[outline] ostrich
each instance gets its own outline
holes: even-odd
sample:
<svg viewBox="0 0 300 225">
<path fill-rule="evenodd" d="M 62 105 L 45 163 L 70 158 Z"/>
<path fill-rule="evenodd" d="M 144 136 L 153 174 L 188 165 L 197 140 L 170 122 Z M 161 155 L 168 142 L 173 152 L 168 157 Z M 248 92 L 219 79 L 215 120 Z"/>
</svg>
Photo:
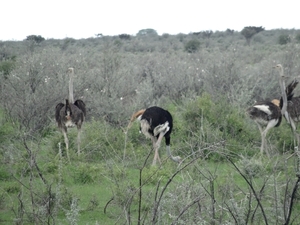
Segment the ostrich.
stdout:
<svg viewBox="0 0 300 225">
<path fill-rule="evenodd" d="M 140 110 L 132 115 L 128 128 L 131 124 L 136 118 L 140 121 L 140 129 L 143 134 L 148 138 L 152 139 L 153 148 L 155 152 L 153 161 L 152 165 L 156 165 L 157 159 L 161 165 L 161 162 L 158 151 L 161 143 L 162 138 L 165 137 L 166 148 L 168 156 L 175 162 L 180 163 L 182 158 L 179 156 L 172 156 L 170 149 L 170 135 L 172 131 L 173 124 L 173 120 L 171 115 L 168 111 L 156 106 L 155 106 Z"/>
<path fill-rule="evenodd" d="M 280 106 L 280 101 L 276 99 L 275 99 L 271 101 L 263 101 L 255 103 L 254 105 L 247 109 L 247 112 L 251 120 L 252 119 L 257 124 L 261 135 L 261 147 L 260 149 L 262 155 L 264 150 L 265 145 L 265 141 L 266 135 L 269 130 L 274 127 L 278 127 L 281 123 L 282 117 Z M 262 126 L 266 126 L 267 127 L 263 130 Z M 268 156 L 269 154 L 266 147 L 266 152 Z"/>
<path fill-rule="evenodd" d="M 287 121 L 290 125 L 297 143 L 297 149 L 300 143 L 300 138 L 298 133 L 297 135 L 296 128 L 297 130 L 296 123 L 298 123 L 300 120 L 300 96 L 294 97 L 294 93 L 293 92 L 299 82 L 296 79 L 292 81 L 292 82 L 287 88 L 287 108 L 285 113 L 284 116 Z M 282 106 L 284 104 L 282 99 L 281 97 L 280 104 Z"/>
<path fill-rule="evenodd" d="M 288 99 L 292 99 L 293 95 L 293 91 L 299 82 L 295 80 L 290 83 L 286 89 L 285 86 L 283 70 L 282 66 L 279 64 L 274 67 L 280 70 L 280 87 L 282 96 L 279 100 L 275 99 L 271 101 L 264 101 L 255 103 L 253 106 L 247 109 L 247 112 L 250 118 L 255 121 L 258 126 L 261 136 L 261 149 L 260 147 L 261 154 L 263 154 L 265 143 L 266 135 L 269 130 L 274 127 L 278 127 L 280 125 L 282 118 L 283 114 L 286 118 L 288 117 L 287 106 Z M 266 126 L 267 127 L 263 130 L 262 126 Z M 269 154 L 266 147 L 267 156 Z"/>
<path fill-rule="evenodd" d="M 294 97 L 293 89 L 296 87 L 299 82 L 296 80 L 294 80 L 295 85 L 292 88 L 290 96 L 287 96 L 287 113 L 284 115 L 286 119 L 291 125 L 293 131 L 297 130 L 296 129 L 296 125 L 294 124 L 300 121 L 300 96 Z M 281 100 L 280 104 L 283 104 Z"/>
<path fill-rule="evenodd" d="M 81 127 L 86 115 L 86 111 L 85 104 L 82 100 L 77 99 L 74 103 L 73 90 L 73 85 L 74 69 L 69 67 L 68 71 L 69 75 L 69 99 L 66 99 L 66 104 L 60 103 L 59 102 L 56 106 L 56 110 L 55 115 L 56 121 L 63 134 L 65 143 L 66 145 L 66 150 L 68 159 L 70 160 L 69 155 L 68 149 L 69 145 L 69 141 L 67 135 L 67 128 L 71 128 L 75 126 L 77 126 L 78 132 L 77 139 L 78 151 L 78 155 L 80 155 L 80 139 Z"/>
</svg>

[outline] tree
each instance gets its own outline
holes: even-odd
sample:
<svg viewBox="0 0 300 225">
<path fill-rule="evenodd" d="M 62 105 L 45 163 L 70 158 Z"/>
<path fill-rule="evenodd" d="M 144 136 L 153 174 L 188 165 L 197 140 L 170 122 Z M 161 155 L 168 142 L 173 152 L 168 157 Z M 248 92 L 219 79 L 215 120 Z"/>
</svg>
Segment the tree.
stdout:
<svg viewBox="0 0 300 225">
<path fill-rule="evenodd" d="M 40 43 L 46 39 L 44 38 L 40 35 L 30 35 L 26 37 L 26 40 L 31 41 L 33 41 L 37 43 Z"/>
<path fill-rule="evenodd" d="M 200 35 L 205 38 L 210 38 L 213 33 L 213 31 L 209 30 L 205 30 L 207 31 L 193 32 L 194 35 L 199 35 L 200 37 Z"/>
<path fill-rule="evenodd" d="M 258 33 L 265 30 L 266 29 L 261 26 L 259 27 L 251 26 L 246 26 L 248 27 L 244 27 L 242 31 L 241 32 L 241 33 L 246 39 L 248 45 L 250 45 L 250 42 L 253 36 Z"/>
<path fill-rule="evenodd" d="M 227 28 L 226 33 L 231 34 L 235 33 L 234 32 L 234 30 L 232 29 Z"/>
<path fill-rule="evenodd" d="M 149 28 L 148 29 L 144 29 L 140 30 L 137 34 L 137 36 L 156 36 L 158 35 L 156 31 L 156 30 Z"/>
<path fill-rule="evenodd" d="M 131 36 L 128 34 L 119 34 L 119 37 L 120 39 L 129 40 L 131 39 Z"/>
</svg>

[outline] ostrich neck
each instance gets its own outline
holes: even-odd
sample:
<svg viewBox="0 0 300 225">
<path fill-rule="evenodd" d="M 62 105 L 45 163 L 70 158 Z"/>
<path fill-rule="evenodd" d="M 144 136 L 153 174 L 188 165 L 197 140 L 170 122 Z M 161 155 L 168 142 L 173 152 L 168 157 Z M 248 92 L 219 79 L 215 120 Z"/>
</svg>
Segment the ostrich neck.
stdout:
<svg viewBox="0 0 300 225">
<path fill-rule="evenodd" d="M 69 102 L 73 104 L 74 103 L 73 88 L 73 72 L 74 71 L 70 72 L 69 79 Z"/>
<path fill-rule="evenodd" d="M 283 105 L 281 111 L 282 115 L 286 115 L 285 114 L 287 110 L 287 97 L 285 89 L 286 89 L 285 84 L 283 70 L 281 67 L 280 73 L 281 77 L 280 78 L 280 86 L 282 94 L 283 101 Z"/>
<path fill-rule="evenodd" d="M 168 157 L 170 157 L 173 161 L 177 162 L 176 157 L 173 157 L 170 150 L 170 146 L 166 146 L 167 153 Z"/>
</svg>

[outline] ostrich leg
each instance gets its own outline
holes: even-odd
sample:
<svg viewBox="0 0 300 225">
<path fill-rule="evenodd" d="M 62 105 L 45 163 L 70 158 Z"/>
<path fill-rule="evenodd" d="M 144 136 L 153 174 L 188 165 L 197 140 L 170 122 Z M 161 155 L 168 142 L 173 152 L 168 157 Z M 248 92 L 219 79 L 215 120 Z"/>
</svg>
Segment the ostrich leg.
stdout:
<svg viewBox="0 0 300 225">
<path fill-rule="evenodd" d="M 80 150 L 81 138 L 81 129 L 78 129 L 77 139 L 78 153 L 77 151 L 78 155 L 79 156 L 81 152 Z"/>
<path fill-rule="evenodd" d="M 68 148 L 69 150 L 69 141 L 67 135 L 67 130 L 63 128 L 62 131 L 64 138 L 64 139 L 66 146 L 66 152 L 69 163 L 70 161 L 69 152 Z"/>
<path fill-rule="evenodd" d="M 154 140 L 154 146 L 153 144 L 155 152 L 154 155 L 154 159 L 152 165 L 156 165 L 156 160 L 158 160 L 161 166 L 161 161 L 159 155 L 159 150 L 161 143 L 163 136 L 164 138 L 165 133 L 163 132 L 161 133 L 160 133 L 158 138 L 156 142 Z"/>
</svg>

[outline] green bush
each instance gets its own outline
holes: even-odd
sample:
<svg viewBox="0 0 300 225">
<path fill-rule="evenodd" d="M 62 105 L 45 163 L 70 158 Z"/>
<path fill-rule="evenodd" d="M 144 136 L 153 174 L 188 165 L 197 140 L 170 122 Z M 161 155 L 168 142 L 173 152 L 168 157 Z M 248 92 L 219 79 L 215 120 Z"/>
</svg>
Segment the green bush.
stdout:
<svg viewBox="0 0 300 225">
<path fill-rule="evenodd" d="M 16 63 L 15 60 L 6 60 L 1 62 L 0 63 L 0 74 L 2 73 L 4 76 L 4 78 L 7 78 L 8 76 L 15 67 Z"/>
<path fill-rule="evenodd" d="M 115 156 L 119 156 L 121 161 L 124 147 L 124 135 L 122 129 L 113 127 L 108 123 L 103 120 L 95 121 L 97 120 L 93 120 L 85 124 L 84 125 L 82 136 L 82 145 L 83 151 L 85 155 L 86 160 L 90 161 L 94 161 L 107 160 L 111 158 L 115 158 Z"/>
<path fill-rule="evenodd" d="M 278 39 L 278 42 L 280 45 L 284 45 L 291 42 L 291 40 L 290 36 L 285 34 L 281 34 Z"/>
<path fill-rule="evenodd" d="M 0 181 L 5 181 L 9 180 L 11 176 L 10 175 L 6 168 L 5 169 L 5 165 L 1 165 L 0 168 Z"/>
<path fill-rule="evenodd" d="M 198 50 L 200 46 L 200 41 L 199 41 L 195 39 L 193 40 L 191 40 L 186 43 L 184 47 L 185 51 L 187 51 L 189 53 L 195 53 L 197 50 L 198 52 Z"/>
<path fill-rule="evenodd" d="M 300 44 L 300 33 L 298 33 L 295 38 L 298 44 L 299 42 Z"/>
<path fill-rule="evenodd" d="M 7 137 L 11 137 L 14 132 L 14 129 L 13 122 L 12 122 L 8 119 L 7 119 L 5 114 L 3 110 L 0 109 L 0 144 L 6 141 L 7 141 Z"/>
<path fill-rule="evenodd" d="M 98 178 L 101 171 L 101 168 L 95 165 L 84 163 L 78 163 L 80 164 L 75 167 L 77 168 L 73 168 L 74 172 L 73 175 L 74 183 L 79 184 L 85 184 L 94 183 L 97 179 Z"/>
<path fill-rule="evenodd" d="M 203 95 L 186 104 L 186 110 L 184 113 L 184 118 L 188 136 L 185 140 L 189 140 L 191 146 L 194 146 L 193 149 L 203 149 L 207 149 L 208 146 L 218 143 L 224 143 L 215 148 L 218 152 L 215 156 L 219 155 L 220 151 L 226 151 L 238 153 L 244 148 L 248 146 L 252 146 L 253 140 L 259 137 L 248 125 L 243 112 L 240 112 L 238 108 L 228 104 L 226 100 L 220 99 L 212 102 L 210 95 L 204 93 Z M 209 147 L 208 151 L 203 152 L 211 155 L 213 153 Z"/>
</svg>

